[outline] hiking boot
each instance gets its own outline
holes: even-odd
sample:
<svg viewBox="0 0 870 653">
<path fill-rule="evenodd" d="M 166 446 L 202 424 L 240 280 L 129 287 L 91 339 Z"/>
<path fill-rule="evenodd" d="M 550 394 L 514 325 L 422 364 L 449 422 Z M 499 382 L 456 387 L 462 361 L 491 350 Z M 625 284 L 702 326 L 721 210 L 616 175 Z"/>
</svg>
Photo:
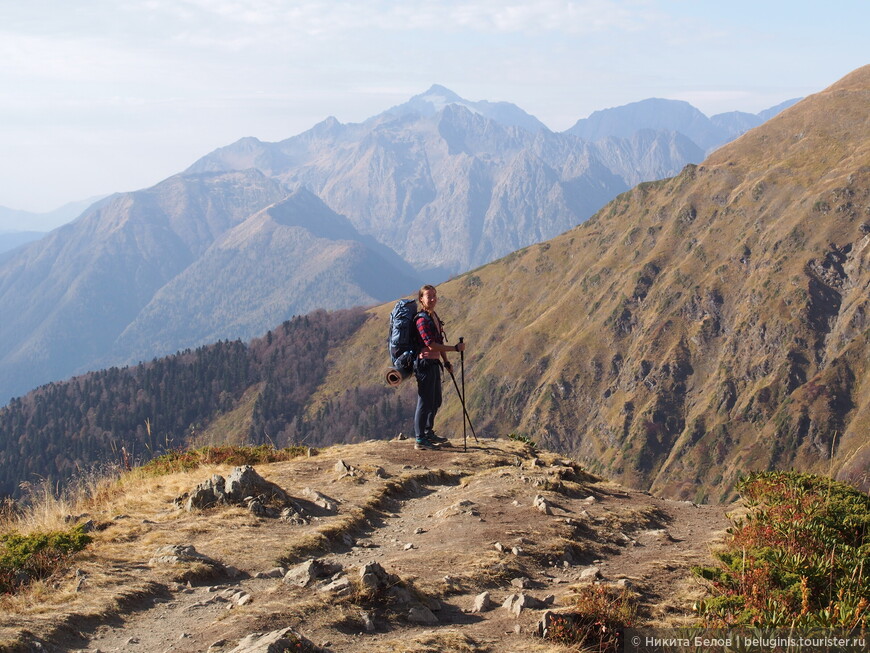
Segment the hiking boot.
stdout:
<svg viewBox="0 0 870 653">
<path fill-rule="evenodd" d="M 451 446 L 450 442 L 447 438 L 439 436 L 433 431 L 426 432 L 426 438 L 430 441 L 436 444 L 444 446 Z"/>
<path fill-rule="evenodd" d="M 417 439 L 414 446 L 415 450 L 438 450 L 438 445 L 434 443 L 427 440 L 423 440 Z"/>
</svg>

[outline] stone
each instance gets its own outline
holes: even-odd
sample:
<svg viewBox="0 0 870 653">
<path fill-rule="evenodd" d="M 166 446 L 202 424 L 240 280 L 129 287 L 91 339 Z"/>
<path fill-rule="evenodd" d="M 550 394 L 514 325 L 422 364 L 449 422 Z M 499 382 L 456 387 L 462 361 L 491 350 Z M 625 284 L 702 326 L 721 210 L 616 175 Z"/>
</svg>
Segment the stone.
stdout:
<svg viewBox="0 0 870 653">
<path fill-rule="evenodd" d="M 294 586 L 305 587 L 316 579 L 330 577 L 342 571 L 342 567 L 337 564 L 326 563 L 318 559 L 311 559 L 293 567 L 286 572 L 283 577 L 283 582 Z"/>
<path fill-rule="evenodd" d="M 282 578 L 286 575 L 288 570 L 283 567 L 276 567 L 266 571 L 257 572 L 254 576 L 254 578 Z"/>
<path fill-rule="evenodd" d="M 243 638 L 235 648 L 231 649 L 228 653 L 277 653 L 293 649 L 299 644 L 305 645 L 305 650 L 316 650 L 315 645 L 291 628 L 285 628 L 267 633 L 253 633 Z"/>
<path fill-rule="evenodd" d="M 334 580 L 320 589 L 321 592 L 338 596 L 344 596 L 350 594 L 353 589 L 350 579 L 346 576 L 342 576 L 335 580 Z"/>
<path fill-rule="evenodd" d="M 437 618 L 431 610 L 424 606 L 415 606 L 409 610 L 408 617 L 408 622 L 424 625 L 437 625 L 439 622 Z"/>
<path fill-rule="evenodd" d="M 599 567 L 594 566 L 584 569 L 580 574 L 579 579 L 582 581 L 592 582 L 593 581 L 601 578 L 601 575 Z"/>
<path fill-rule="evenodd" d="M 520 577 L 512 579 L 511 584 L 512 586 L 517 587 L 521 589 L 527 589 L 531 587 L 532 583 L 530 579 L 526 577 Z"/>
<path fill-rule="evenodd" d="M 376 631 L 375 625 L 369 613 L 365 611 L 360 611 L 360 617 L 363 622 L 364 628 L 367 633 L 372 633 Z"/>
<path fill-rule="evenodd" d="M 190 562 L 202 562 L 213 566 L 220 567 L 220 563 L 209 557 L 196 551 L 192 545 L 168 545 L 159 547 L 155 552 L 155 555 L 149 560 L 149 564 L 176 564 Z"/>
<path fill-rule="evenodd" d="M 475 597 L 471 610 L 472 613 L 478 613 L 490 610 L 495 607 L 495 603 L 491 600 L 489 592 L 483 592 Z"/>
<path fill-rule="evenodd" d="M 268 498 L 286 502 L 288 497 L 285 492 L 278 486 L 264 479 L 249 465 L 235 467 L 227 478 L 225 484 L 225 491 L 230 500 L 235 503 L 242 503 L 246 497 L 257 497 L 262 495 Z"/>
<path fill-rule="evenodd" d="M 330 512 L 337 512 L 338 508 L 336 501 L 309 487 L 306 487 L 303 491 L 303 495 L 316 505 Z"/>
<path fill-rule="evenodd" d="M 518 617 L 524 609 L 542 609 L 547 606 L 541 601 L 523 593 L 518 594 L 510 594 L 501 606 Z"/>
<path fill-rule="evenodd" d="M 499 542 L 496 542 L 494 546 L 495 549 L 501 553 L 502 553 L 506 550 L 505 549 L 504 545 Z"/>
<path fill-rule="evenodd" d="M 536 495 L 533 501 L 533 505 L 541 512 L 547 515 L 553 515 L 551 504 L 541 495 Z"/>
<path fill-rule="evenodd" d="M 369 562 L 360 568 L 360 582 L 362 586 L 374 591 L 381 591 L 395 584 L 399 580 L 396 576 L 387 572 L 378 562 Z"/>
</svg>

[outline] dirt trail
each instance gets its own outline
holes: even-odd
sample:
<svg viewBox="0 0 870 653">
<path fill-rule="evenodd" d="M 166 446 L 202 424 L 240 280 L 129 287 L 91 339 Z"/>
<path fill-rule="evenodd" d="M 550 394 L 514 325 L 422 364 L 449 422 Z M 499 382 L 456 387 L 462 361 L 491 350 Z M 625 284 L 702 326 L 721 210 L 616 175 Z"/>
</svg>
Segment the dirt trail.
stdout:
<svg viewBox="0 0 870 653">
<path fill-rule="evenodd" d="M 701 591 L 688 569 L 710 560 L 709 548 L 727 526 L 723 508 L 661 499 L 594 479 L 560 456 L 535 452 L 516 442 L 485 441 L 468 450 L 415 451 L 408 442 L 374 442 L 330 449 L 315 458 L 264 466 L 257 471 L 297 498 L 309 487 L 336 501 L 336 510 L 324 511 L 307 526 L 251 516 L 241 509 L 218 508 L 191 514 L 166 509 L 160 514 L 134 515 L 144 523 L 135 538 L 142 544 L 192 544 L 196 550 L 240 570 L 240 577 L 221 576 L 188 584 L 171 582 L 104 620 L 71 621 L 42 642 L 50 649 L 96 652 L 133 651 L 162 652 L 231 651 L 246 635 L 290 626 L 317 645 L 332 651 L 361 652 L 416 650 L 517 651 L 562 651 L 532 635 L 543 610 L 523 610 L 519 617 L 500 605 L 511 595 L 521 592 L 559 609 L 571 586 L 581 582 L 619 583 L 637 593 L 642 619 L 648 623 L 676 623 L 688 616 L 692 598 Z M 401 600 L 381 603 L 333 595 L 321 589 L 330 579 L 300 587 L 283 582 L 282 577 L 254 578 L 255 573 L 270 571 L 289 556 L 298 562 L 314 557 L 343 568 L 351 579 L 364 564 L 377 561 L 387 573 L 397 575 L 416 603 L 426 606 L 436 622 L 414 624 Z M 487 590 L 496 607 L 480 613 L 469 613 L 477 595 Z M 534 505 L 536 497 L 545 499 L 550 515 Z M 340 459 L 350 468 L 350 474 L 336 466 Z M 192 484 L 204 480 L 194 472 L 190 474 Z"/>
</svg>

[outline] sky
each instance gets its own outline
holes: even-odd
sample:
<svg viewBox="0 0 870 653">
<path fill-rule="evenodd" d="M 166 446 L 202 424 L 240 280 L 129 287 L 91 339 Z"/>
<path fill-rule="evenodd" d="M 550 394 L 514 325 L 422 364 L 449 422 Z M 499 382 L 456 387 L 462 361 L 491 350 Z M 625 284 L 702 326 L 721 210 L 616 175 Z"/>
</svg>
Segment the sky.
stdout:
<svg viewBox="0 0 870 653">
<path fill-rule="evenodd" d="M 870 60 L 870 2 L 833 0 L 822 3 L 799 0 L 429 0 L 74 0 L 0 0 L 0 206 L 42 213 L 93 196 L 145 188 L 181 171 L 206 153 L 247 136 L 275 142 L 303 132 L 330 115 L 344 123 L 360 122 L 440 83 L 468 100 L 511 101 L 556 131 L 565 130 L 594 111 L 654 97 L 686 100 L 708 115 L 735 110 L 756 113 L 788 99 L 816 93 Z"/>
</svg>

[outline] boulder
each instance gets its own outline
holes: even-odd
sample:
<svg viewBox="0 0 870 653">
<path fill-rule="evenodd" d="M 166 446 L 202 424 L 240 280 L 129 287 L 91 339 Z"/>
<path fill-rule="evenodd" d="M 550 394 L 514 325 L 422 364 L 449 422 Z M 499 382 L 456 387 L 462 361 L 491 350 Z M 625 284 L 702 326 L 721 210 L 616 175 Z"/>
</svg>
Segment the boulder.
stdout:
<svg viewBox="0 0 870 653">
<path fill-rule="evenodd" d="M 279 486 L 264 479 L 249 465 L 235 467 L 225 481 L 225 491 L 230 501 L 234 503 L 242 503 L 246 497 L 255 497 L 262 496 L 283 502 L 287 500 L 288 496 Z"/>
<path fill-rule="evenodd" d="M 155 555 L 149 560 L 149 564 L 175 564 L 193 562 L 200 562 L 218 567 L 222 564 L 206 555 L 200 553 L 191 545 L 167 545 L 159 547 L 155 552 Z"/>
<path fill-rule="evenodd" d="M 416 606 L 410 609 L 408 615 L 408 622 L 424 625 L 437 625 L 439 622 L 437 618 L 429 608 L 422 606 Z"/>
<path fill-rule="evenodd" d="M 303 644 L 304 650 L 313 651 L 321 651 L 314 644 L 291 628 L 286 628 L 266 633 L 253 633 L 242 639 L 237 646 L 229 651 L 229 653 L 283 653 L 289 650 L 296 650 L 297 644 Z"/>
<path fill-rule="evenodd" d="M 377 562 L 369 562 L 360 568 L 360 582 L 363 587 L 373 591 L 382 591 L 398 583 L 398 577 L 389 573 Z"/>
<path fill-rule="evenodd" d="M 509 595 L 501 606 L 516 616 L 520 616 L 521 612 L 525 609 L 542 609 L 547 607 L 544 602 L 525 594 L 522 593 Z"/>
<path fill-rule="evenodd" d="M 342 570 L 341 565 L 326 563 L 318 559 L 311 559 L 295 566 L 286 572 L 283 579 L 284 583 L 303 587 L 308 585 L 316 579 L 329 577 L 334 575 Z"/>
</svg>

